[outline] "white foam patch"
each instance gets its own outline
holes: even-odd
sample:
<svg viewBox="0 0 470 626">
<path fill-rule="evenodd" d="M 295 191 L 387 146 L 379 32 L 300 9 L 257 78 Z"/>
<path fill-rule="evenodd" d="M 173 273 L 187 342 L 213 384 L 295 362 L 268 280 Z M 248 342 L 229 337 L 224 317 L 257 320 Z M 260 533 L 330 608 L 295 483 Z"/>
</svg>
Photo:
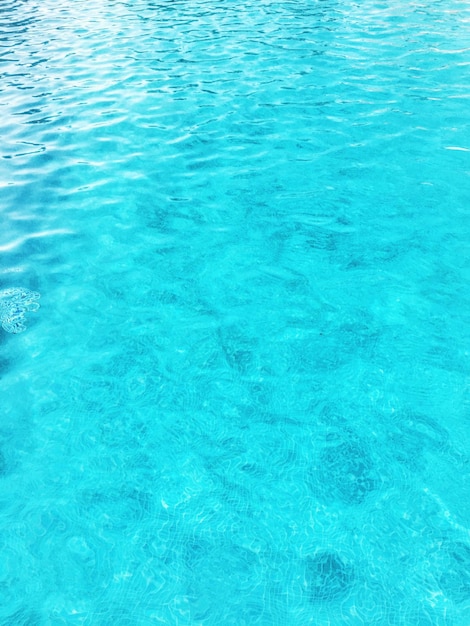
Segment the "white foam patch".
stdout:
<svg viewBox="0 0 470 626">
<path fill-rule="evenodd" d="M 28 311 L 37 311 L 40 305 L 37 301 L 40 297 L 40 294 L 23 288 L 9 288 L 0 291 L 0 322 L 4 330 L 10 333 L 18 333 L 23 332 L 26 328 L 25 323 L 25 313 Z"/>
</svg>

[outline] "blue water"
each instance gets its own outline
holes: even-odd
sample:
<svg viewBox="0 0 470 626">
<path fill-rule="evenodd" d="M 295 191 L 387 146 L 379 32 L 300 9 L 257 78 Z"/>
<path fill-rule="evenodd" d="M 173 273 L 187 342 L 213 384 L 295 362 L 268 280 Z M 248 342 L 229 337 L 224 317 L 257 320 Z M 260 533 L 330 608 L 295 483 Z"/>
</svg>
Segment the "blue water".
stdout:
<svg viewBox="0 0 470 626">
<path fill-rule="evenodd" d="M 217 0 L 2 0 L 0 11 L 0 421 L 0 626 L 343 626 L 468 626 L 470 622 L 470 127 L 470 6 L 462 1 Z"/>
</svg>

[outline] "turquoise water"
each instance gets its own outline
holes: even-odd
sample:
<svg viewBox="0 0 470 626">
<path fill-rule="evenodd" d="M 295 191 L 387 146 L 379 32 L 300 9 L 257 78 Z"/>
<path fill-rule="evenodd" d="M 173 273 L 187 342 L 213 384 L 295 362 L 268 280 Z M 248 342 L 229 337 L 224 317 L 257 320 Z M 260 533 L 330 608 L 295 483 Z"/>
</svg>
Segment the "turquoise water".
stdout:
<svg viewBox="0 0 470 626">
<path fill-rule="evenodd" d="M 469 126 L 470 6 L 461 1 L 230 1 L 3 0 L 0 9 L 0 350 L 0 626 L 260 625 L 265 626 L 467 626 L 470 622 L 470 391 L 470 130 Z"/>
</svg>

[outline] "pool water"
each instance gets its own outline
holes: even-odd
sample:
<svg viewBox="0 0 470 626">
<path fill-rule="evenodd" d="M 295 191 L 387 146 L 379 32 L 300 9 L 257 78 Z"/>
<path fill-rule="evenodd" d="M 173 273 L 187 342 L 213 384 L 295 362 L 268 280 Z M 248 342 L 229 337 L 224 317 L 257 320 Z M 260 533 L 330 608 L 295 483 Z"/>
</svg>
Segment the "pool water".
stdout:
<svg viewBox="0 0 470 626">
<path fill-rule="evenodd" d="M 226 626 L 467 626 L 470 622 L 470 131 L 469 126 L 470 6 L 462 1 L 208 0 L 3 0 L 0 9 L 0 323 L 0 545 L 0 626 Z"/>
</svg>

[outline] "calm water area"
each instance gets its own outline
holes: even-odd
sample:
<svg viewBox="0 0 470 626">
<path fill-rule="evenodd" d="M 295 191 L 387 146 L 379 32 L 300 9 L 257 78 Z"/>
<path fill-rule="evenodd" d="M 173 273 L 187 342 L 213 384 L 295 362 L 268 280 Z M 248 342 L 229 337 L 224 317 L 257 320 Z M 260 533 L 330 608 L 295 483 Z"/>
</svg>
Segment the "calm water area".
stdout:
<svg viewBox="0 0 470 626">
<path fill-rule="evenodd" d="M 0 626 L 466 626 L 470 625 L 470 6 L 465 0 L 322 0 L 0 0 Z"/>
</svg>

